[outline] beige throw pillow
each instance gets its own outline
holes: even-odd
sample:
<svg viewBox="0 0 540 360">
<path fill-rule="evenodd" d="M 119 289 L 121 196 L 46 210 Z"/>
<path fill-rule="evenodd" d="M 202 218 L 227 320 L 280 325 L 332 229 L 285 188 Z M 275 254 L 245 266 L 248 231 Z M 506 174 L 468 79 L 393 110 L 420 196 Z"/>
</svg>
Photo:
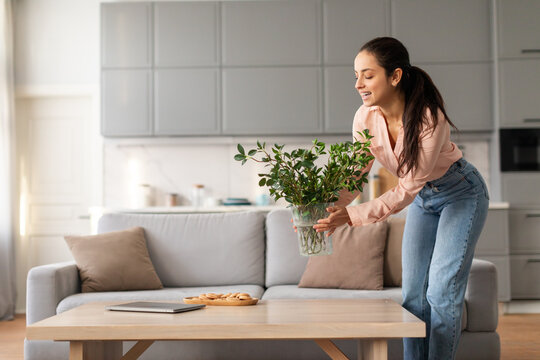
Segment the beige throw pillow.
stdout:
<svg viewBox="0 0 540 360">
<path fill-rule="evenodd" d="M 127 230 L 112 232 L 89 236 L 65 236 L 66 241 L 73 255 L 79 270 L 82 283 L 82 292 L 116 291 L 129 290 L 144 290 L 159 289 L 164 287 L 156 273 L 148 252 L 143 228 L 135 227 Z"/>
<path fill-rule="evenodd" d="M 388 226 L 385 221 L 358 227 L 351 227 L 346 224 L 336 229 L 332 236 L 333 254 L 325 256 L 313 256 L 309 258 L 306 268 L 297 287 L 328 288 L 370 290 L 383 290 L 383 266 L 384 252 Z"/>
<path fill-rule="evenodd" d="M 387 220 L 389 225 L 389 229 L 384 258 L 384 287 L 402 287 L 402 240 L 405 223 L 405 218 L 392 217 Z"/>
</svg>

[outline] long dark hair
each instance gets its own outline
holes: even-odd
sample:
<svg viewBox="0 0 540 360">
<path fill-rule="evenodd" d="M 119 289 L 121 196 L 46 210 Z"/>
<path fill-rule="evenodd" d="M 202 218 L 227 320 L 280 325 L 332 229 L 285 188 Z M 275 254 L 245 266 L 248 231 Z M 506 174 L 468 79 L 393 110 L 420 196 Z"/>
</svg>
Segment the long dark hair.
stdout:
<svg viewBox="0 0 540 360">
<path fill-rule="evenodd" d="M 438 108 L 442 111 L 446 120 L 454 129 L 458 130 L 456 126 L 451 122 L 446 113 L 442 97 L 429 75 L 423 70 L 416 66 L 411 66 L 407 49 L 399 40 L 391 37 L 377 37 L 364 44 L 358 52 L 364 51 L 368 52 L 376 58 L 379 65 L 384 68 L 387 77 L 391 76 L 396 68 L 402 68 L 402 76 L 398 84 L 397 89 L 405 94 L 405 105 L 403 117 L 404 138 L 402 151 L 399 158 L 398 175 L 403 172 L 403 175 L 416 168 L 418 163 L 419 145 L 419 138 L 423 124 L 431 125 L 433 132 L 438 123 Z M 424 117 L 426 106 L 430 110 L 433 120 L 432 124 L 428 124 L 428 119 Z"/>
</svg>

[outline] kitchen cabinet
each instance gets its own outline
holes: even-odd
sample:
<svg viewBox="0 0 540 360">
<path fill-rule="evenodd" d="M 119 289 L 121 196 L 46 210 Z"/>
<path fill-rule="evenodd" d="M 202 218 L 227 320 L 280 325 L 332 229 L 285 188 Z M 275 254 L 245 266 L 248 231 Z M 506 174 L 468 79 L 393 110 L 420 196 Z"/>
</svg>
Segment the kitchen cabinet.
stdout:
<svg viewBox="0 0 540 360">
<path fill-rule="evenodd" d="M 499 65 L 500 89 L 499 97 L 500 101 L 501 126 L 506 128 L 511 127 L 540 127 L 540 103 L 538 100 L 540 92 L 540 59 L 526 59 L 522 60 L 501 60 Z"/>
<path fill-rule="evenodd" d="M 224 66 L 285 65 L 318 65 L 321 61 L 321 46 L 320 1 L 300 0 L 296 1 L 240 1 L 222 2 L 222 60 Z"/>
<path fill-rule="evenodd" d="M 509 240 L 509 213 L 508 209 L 495 209 L 489 208 L 486 220 L 484 227 L 476 245 L 474 257 L 492 262 L 495 266 L 497 270 L 498 296 L 498 301 L 510 301 L 511 297 L 510 277 Z"/>
<path fill-rule="evenodd" d="M 361 98 L 355 87 L 355 80 L 352 66 L 338 66 L 334 67 L 326 67 L 324 71 L 325 118 L 324 129 L 325 133 L 352 134 L 352 129 L 354 116 L 357 110 L 362 104 Z"/>
<path fill-rule="evenodd" d="M 532 208 L 527 209 L 521 208 L 517 208 L 510 211 L 510 231 L 512 235 L 512 240 L 510 249 L 512 254 L 540 254 L 540 208 L 536 209 Z"/>
<path fill-rule="evenodd" d="M 203 135 L 218 134 L 220 130 L 219 122 L 220 86 L 218 69 L 157 69 L 154 76 L 155 102 L 155 135 Z"/>
<path fill-rule="evenodd" d="M 151 26 L 151 4 L 147 3 L 103 3 L 101 6 L 101 63 L 103 68 L 114 67 L 143 67 L 147 68 L 151 67 L 151 35 L 152 31 Z"/>
<path fill-rule="evenodd" d="M 502 186 L 502 194 L 503 200 L 509 202 L 513 205 L 519 206 L 524 205 L 536 205 L 540 204 L 540 193 L 539 189 L 540 179 L 540 172 L 507 172 L 501 174 Z"/>
<path fill-rule="evenodd" d="M 293 67 L 263 68 L 231 68 L 223 69 L 223 134 L 298 134 L 321 133 L 322 127 L 321 105 L 322 101 L 321 76 L 321 71 L 319 67 Z"/>
<path fill-rule="evenodd" d="M 453 0 L 436 1 L 428 0 L 403 1 L 394 0 L 391 3 L 391 18 L 392 36 L 396 37 L 406 45 L 413 65 L 419 62 L 452 62 L 491 61 L 491 2 L 487 0 L 457 1 Z"/>
<path fill-rule="evenodd" d="M 439 90 L 445 102 L 446 110 L 451 121 L 462 131 L 489 131 L 493 129 L 492 100 L 492 92 L 485 90 L 493 88 L 492 73 L 492 67 L 491 63 L 467 63 L 463 64 L 434 64 L 421 66 L 431 77 Z"/>
<path fill-rule="evenodd" d="M 536 0 L 498 0 L 497 6 L 498 34 L 498 56 L 501 58 L 519 58 L 540 57 L 540 2 Z"/>
<path fill-rule="evenodd" d="M 529 255 L 511 255 L 511 267 L 512 299 L 540 299 L 540 254 Z"/>
<path fill-rule="evenodd" d="M 151 70 L 138 69 L 112 69 L 110 70 L 102 70 L 101 85 L 101 108 L 102 134 L 105 136 L 147 136 L 152 134 L 152 74 Z"/>
<path fill-rule="evenodd" d="M 323 26 L 324 64 L 341 65 L 347 65 L 350 71 L 353 66 L 354 59 L 363 44 L 376 37 L 389 35 L 388 6 L 386 1 L 374 0 L 343 0 L 339 1 L 331 0 L 325 0 L 323 3 Z"/>
<path fill-rule="evenodd" d="M 219 66 L 219 40 L 220 32 L 218 27 L 219 23 L 219 2 L 156 2 L 154 6 L 154 42 L 155 46 L 154 53 L 154 62 L 156 67 L 189 66 Z"/>
</svg>

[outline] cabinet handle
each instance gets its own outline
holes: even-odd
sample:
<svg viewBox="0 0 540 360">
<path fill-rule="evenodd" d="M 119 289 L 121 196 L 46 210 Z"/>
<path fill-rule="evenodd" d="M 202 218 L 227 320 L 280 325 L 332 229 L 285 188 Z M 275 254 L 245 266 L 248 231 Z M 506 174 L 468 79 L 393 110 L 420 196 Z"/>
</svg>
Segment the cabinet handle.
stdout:
<svg viewBox="0 0 540 360">
<path fill-rule="evenodd" d="M 526 53 L 540 53 L 540 49 L 522 49 L 521 52 L 525 54 Z"/>
<path fill-rule="evenodd" d="M 523 121 L 527 123 L 540 122 L 540 118 L 527 118 L 523 119 Z"/>
<path fill-rule="evenodd" d="M 535 218 L 540 217 L 540 214 L 526 214 L 526 217 L 529 218 Z"/>
<path fill-rule="evenodd" d="M 527 263 L 540 263 L 540 259 L 529 259 L 528 258 Z"/>
</svg>

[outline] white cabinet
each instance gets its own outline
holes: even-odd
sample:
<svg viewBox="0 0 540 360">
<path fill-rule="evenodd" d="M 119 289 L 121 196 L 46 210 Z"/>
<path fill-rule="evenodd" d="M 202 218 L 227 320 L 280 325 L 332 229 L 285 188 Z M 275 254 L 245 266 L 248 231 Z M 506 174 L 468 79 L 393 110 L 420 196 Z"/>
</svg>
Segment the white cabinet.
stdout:
<svg viewBox="0 0 540 360">
<path fill-rule="evenodd" d="M 334 67 L 326 67 L 324 74 L 325 117 L 324 128 L 325 133 L 351 134 L 352 141 L 352 128 L 354 116 L 357 110 L 362 104 L 361 98 L 354 86 L 355 83 L 354 74 L 351 66 L 338 66 Z"/>
<path fill-rule="evenodd" d="M 513 205 L 536 205 L 540 204 L 540 173 L 530 172 L 507 172 L 501 174 L 502 184 L 502 191 L 503 201 L 509 202 Z"/>
<path fill-rule="evenodd" d="M 511 255 L 511 267 L 512 299 L 540 299 L 540 254 L 534 255 Z"/>
<path fill-rule="evenodd" d="M 499 65 L 500 87 L 500 109 L 501 123 L 502 127 L 540 127 L 540 86 L 540 59 L 527 59 L 523 60 L 501 60 Z"/>
<path fill-rule="evenodd" d="M 297 1 L 240 1 L 222 2 L 222 58 L 224 66 L 235 65 L 245 66 L 262 65 L 316 65 L 321 63 L 320 1 L 299 0 Z"/>
<path fill-rule="evenodd" d="M 510 210 L 510 232 L 512 235 L 511 247 L 510 247 L 512 254 L 540 254 L 540 209 L 518 209 L 520 208 Z"/>
<path fill-rule="evenodd" d="M 466 63 L 464 64 L 439 64 L 425 65 L 421 66 L 431 77 L 439 90 L 445 102 L 447 114 L 452 122 L 462 131 L 484 131 L 493 129 L 492 102 L 492 66 L 488 63 Z"/>
<path fill-rule="evenodd" d="M 151 67 L 151 4 L 145 3 L 105 3 L 101 5 L 101 47 L 102 67 Z"/>
<path fill-rule="evenodd" d="M 154 6 L 154 41 L 155 45 L 154 54 L 155 67 L 180 66 L 219 66 L 219 38 L 220 32 L 218 28 L 219 2 L 156 2 Z"/>
<path fill-rule="evenodd" d="M 540 1 L 536 0 L 498 0 L 497 4 L 498 24 L 498 56 L 504 58 L 517 58 L 540 57 Z"/>
<path fill-rule="evenodd" d="M 345 65 L 352 69 L 354 58 L 363 44 L 376 37 L 383 36 L 387 36 L 389 27 L 387 2 L 378 0 L 325 0 L 323 3 L 323 26 L 324 64 Z"/>
<path fill-rule="evenodd" d="M 321 71 L 319 67 L 282 67 L 280 68 L 231 68 L 223 70 L 223 133 L 228 134 L 306 134 L 320 133 L 322 120 L 320 107 L 322 103 L 321 84 Z"/>
<path fill-rule="evenodd" d="M 393 0 L 391 4 L 391 19 L 392 35 L 404 43 L 408 50 L 413 64 L 417 62 L 485 61 L 491 60 L 491 38 L 490 34 L 491 18 L 491 2 L 487 0 L 446 0 L 442 1 L 422 0 L 407 1 Z"/>
<path fill-rule="evenodd" d="M 157 69 L 154 76 L 155 106 L 155 135 L 207 135 L 219 133 L 219 99 L 220 93 L 219 70 L 215 69 Z"/>
<path fill-rule="evenodd" d="M 101 108 L 102 134 L 105 136 L 143 136 L 152 134 L 152 74 L 151 70 L 124 69 L 125 70 L 102 70 L 101 87 Z"/>
</svg>

